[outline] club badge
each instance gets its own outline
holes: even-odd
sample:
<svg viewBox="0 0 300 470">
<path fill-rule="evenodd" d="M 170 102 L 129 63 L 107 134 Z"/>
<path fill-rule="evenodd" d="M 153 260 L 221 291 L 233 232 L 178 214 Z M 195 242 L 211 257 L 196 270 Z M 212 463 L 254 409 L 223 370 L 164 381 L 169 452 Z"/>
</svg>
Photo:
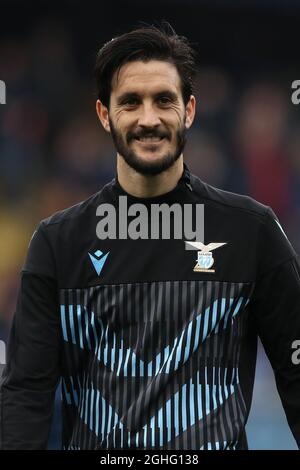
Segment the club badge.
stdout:
<svg viewBox="0 0 300 470">
<path fill-rule="evenodd" d="M 211 252 L 212 251 L 228 243 L 225 242 L 223 243 L 209 243 L 207 246 L 200 242 L 191 242 L 185 241 L 187 251 L 188 250 L 198 250 L 197 258 L 197 262 L 192 271 L 199 272 L 203 272 L 214 273 L 216 269 L 209 269 L 214 265 L 214 260 L 213 256 Z"/>
</svg>

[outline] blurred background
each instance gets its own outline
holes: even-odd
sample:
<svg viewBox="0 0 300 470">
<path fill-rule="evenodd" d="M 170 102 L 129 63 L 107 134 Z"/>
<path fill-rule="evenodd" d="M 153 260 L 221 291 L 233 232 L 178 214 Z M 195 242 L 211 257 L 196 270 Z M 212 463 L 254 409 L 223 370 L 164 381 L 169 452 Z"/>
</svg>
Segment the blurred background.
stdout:
<svg viewBox="0 0 300 470">
<path fill-rule="evenodd" d="M 32 1 L 0 0 L 0 79 L 6 83 L 6 104 L 0 105 L 0 340 L 6 341 L 15 307 L 20 271 L 30 238 L 39 220 L 80 201 L 97 191 L 115 176 L 115 152 L 110 140 L 98 122 L 95 111 L 96 97 L 93 70 L 96 52 L 104 42 L 138 25 L 140 21 L 154 23 L 164 19 L 170 22 L 178 34 L 188 36 L 199 52 L 199 71 L 196 82 L 197 114 L 196 120 L 188 135 L 185 159 L 191 170 L 206 182 L 223 189 L 249 195 L 273 208 L 295 249 L 300 253 L 300 107 L 291 103 L 291 82 L 300 78 L 299 50 L 300 0 L 270 1 L 160 0 L 95 2 L 89 1 Z M 250 449 L 297 449 L 289 429 L 277 393 L 272 372 L 261 346 L 258 358 L 253 404 L 247 428 Z M 59 390 L 49 448 L 60 448 Z"/>
</svg>

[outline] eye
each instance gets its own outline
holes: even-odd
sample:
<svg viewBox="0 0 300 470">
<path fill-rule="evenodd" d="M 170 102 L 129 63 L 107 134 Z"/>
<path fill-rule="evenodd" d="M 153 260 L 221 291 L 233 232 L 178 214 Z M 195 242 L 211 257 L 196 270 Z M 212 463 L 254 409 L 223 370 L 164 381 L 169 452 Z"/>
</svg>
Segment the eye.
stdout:
<svg viewBox="0 0 300 470">
<path fill-rule="evenodd" d="M 129 98 L 123 102 L 123 105 L 128 106 L 134 106 L 138 104 L 138 99 L 136 98 Z"/>
<path fill-rule="evenodd" d="M 170 102 L 171 104 L 171 100 L 170 98 L 166 96 L 161 96 L 163 97 L 159 97 L 158 101 L 162 104 L 165 105 L 169 104 Z"/>
</svg>

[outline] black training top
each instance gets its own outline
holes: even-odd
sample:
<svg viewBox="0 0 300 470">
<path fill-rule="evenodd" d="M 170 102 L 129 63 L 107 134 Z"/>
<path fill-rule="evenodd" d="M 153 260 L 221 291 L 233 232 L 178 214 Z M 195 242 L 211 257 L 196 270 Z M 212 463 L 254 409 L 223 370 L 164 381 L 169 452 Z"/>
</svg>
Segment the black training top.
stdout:
<svg viewBox="0 0 300 470">
<path fill-rule="evenodd" d="M 278 389 L 292 433 L 300 447 L 300 366 L 292 362 L 293 342 L 300 339 L 300 269 L 297 257 L 272 210 L 250 198 L 214 188 L 190 173 L 187 166 L 175 189 L 161 196 L 147 199 L 128 196 L 128 204 L 143 203 L 149 208 L 154 203 L 204 204 L 205 230 L 203 244 L 188 250 L 184 239 L 99 239 L 96 234 L 98 205 L 108 203 L 117 208 L 119 197 L 126 194 L 116 179 L 86 201 L 55 214 L 40 223 L 32 239 L 22 274 L 21 286 L 8 349 L 8 363 L 3 375 L 1 390 L 1 449 L 44 449 L 47 445 L 56 386 L 62 376 L 63 414 L 63 449 L 109 449 L 116 448 L 167 449 L 247 449 L 245 427 L 251 403 L 256 360 L 257 338 L 259 334 L 275 373 Z"/>
</svg>

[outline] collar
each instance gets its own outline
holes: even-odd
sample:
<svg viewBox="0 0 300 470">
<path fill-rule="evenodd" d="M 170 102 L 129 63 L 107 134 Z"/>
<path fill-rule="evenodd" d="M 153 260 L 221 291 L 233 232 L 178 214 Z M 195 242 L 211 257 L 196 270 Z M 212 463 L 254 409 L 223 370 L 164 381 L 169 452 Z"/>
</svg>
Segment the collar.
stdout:
<svg viewBox="0 0 300 470">
<path fill-rule="evenodd" d="M 190 171 L 188 167 L 184 161 L 183 164 L 183 172 L 176 186 L 171 192 L 180 187 L 184 186 L 190 190 L 191 191 L 193 191 L 192 180 Z M 133 196 L 131 196 L 124 191 L 119 182 L 117 173 L 116 172 L 114 180 L 115 186 L 119 192 L 123 194 L 127 194 L 128 196 L 133 198 Z M 157 196 L 157 198 L 163 198 L 164 194 L 160 195 L 162 196 Z M 148 198 L 137 198 L 138 199 L 144 199 L 144 200 L 148 199 Z M 149 199 L 156 199 L 156 197 L 152 198 L 149 198 Z"/>
</svg>

